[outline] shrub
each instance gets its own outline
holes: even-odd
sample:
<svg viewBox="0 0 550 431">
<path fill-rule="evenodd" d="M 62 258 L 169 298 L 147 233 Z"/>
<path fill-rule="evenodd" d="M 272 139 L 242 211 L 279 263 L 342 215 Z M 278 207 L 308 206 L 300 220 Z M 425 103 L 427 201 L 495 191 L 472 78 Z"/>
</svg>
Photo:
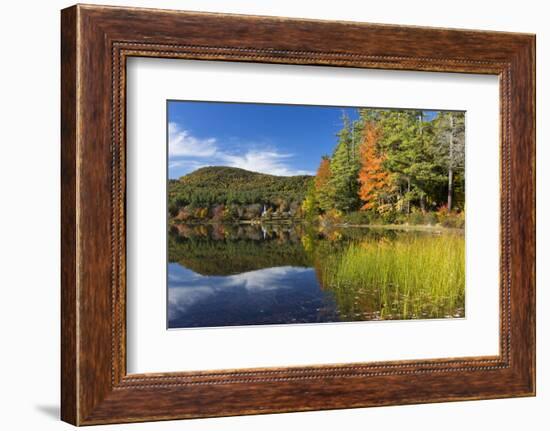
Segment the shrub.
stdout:
<svg viewBox="0 0 550 431">
<path fill-rule="evenodd" d="M 328 226 L 341 223 L 343 219 L 342 218 L 343 214 L 338 210 L 334 209 L 331 209 L 324 214 L 320 216 L 319 217 L 322 226 Z"/>
<path fill-rule="evenodd" d="M 420 225 L 425 223 L 425 216 L 423 212 L 419 210 L 415 209 L 414 208 L 408 218 L 408 222 L 413 225 Z"/>
<path fill-rule="evenodd" d="M 342 222 L 355 225 L 370 224 L 373 217 L 371 213 L 367 211 L 357 211 L 346 214 L 342 218 Z"/>
<path fill-rule="evenodd" d="M 392 224 L 396 223 L 398 214 L 394 211 L 388 211 L 384 213 L 382 213 L 380 218 L 384 224 Z"/>
<path fill-rule="evenodd" d="M 437 217 L 438 221 L 443 227 L 452 228 L 464 228 L 465 222 L 465 212 L 448 211 L 446 207 L 443 206 L 438 209 L 437 213 Z"/>
<path fill-rule="evenodd" d="M 424 219 L 424 223 L 428 225 L 433 225 L 437 224 L 437 218 L 436 214 L 432 212 L 429 212 L 425 214 Z"/>
</svg>

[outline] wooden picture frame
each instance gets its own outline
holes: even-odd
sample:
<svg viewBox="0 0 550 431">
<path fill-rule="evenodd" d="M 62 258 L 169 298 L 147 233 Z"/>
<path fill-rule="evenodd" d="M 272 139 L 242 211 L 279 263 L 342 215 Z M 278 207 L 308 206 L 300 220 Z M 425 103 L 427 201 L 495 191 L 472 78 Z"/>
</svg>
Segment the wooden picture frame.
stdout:
<svg viewBox="0 0 550 431">
<path fill-rule="evenodd" d="M 406 404 L 535 395 L 535 35 L 386 25 L 110 7 L 77 5 L 62 11 L 61 41 L 62 201 L 62 232 L 61 419 L 75 425 L 82 425 Z M 401 70 L 455 72 L 499 75 L 500 81 L 501 185 L 500 352 L 498 356 L 256 369 L 128 375 L 126 371 L 125 268 L 125 64 L 130 56 L 348 67 Z"/>
</svg>

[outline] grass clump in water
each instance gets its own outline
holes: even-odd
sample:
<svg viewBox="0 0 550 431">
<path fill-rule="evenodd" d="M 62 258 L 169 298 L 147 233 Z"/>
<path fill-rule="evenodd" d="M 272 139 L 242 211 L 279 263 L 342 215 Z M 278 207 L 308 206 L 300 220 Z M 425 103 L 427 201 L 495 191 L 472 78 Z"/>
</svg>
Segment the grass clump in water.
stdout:
<svg viewBox="0 0 550 431">
<path fill-rule="evenodd" d="M 465 253 L 463 235 L 408 235 L 391 240 L 383 239 L 351 243 L 340 252 L 325 257 L 322 272 L 322 285 L 333 291 L 341 313 L 353 320 L 444 318 L 447 317 L 464 317 L 465 285 Z"/>
</svg>

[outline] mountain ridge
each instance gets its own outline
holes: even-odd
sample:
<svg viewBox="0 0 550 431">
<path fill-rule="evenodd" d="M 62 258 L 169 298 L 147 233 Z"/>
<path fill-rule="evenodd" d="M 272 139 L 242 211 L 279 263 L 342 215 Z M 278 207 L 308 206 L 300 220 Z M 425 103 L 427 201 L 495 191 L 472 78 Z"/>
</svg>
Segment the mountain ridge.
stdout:
<svg viewBox="0 0 550 431">
<path fill-rule="evenodd" d="M 182 176 L 177 179 L 177 181 L 184 182 L 188 181 L 191 178 L 203 177 L 208 175 L 218 177 L 225 175 L 225 176 L 250 178 L 251 177 L 267 177 L 275 179 L 279 178 L 280 179 L 293 178 L 297 177 L 302 178 L 314 177 L 311 175 L 299 175 L 287 176 L 268 174 L 236 167 L 222 166 L 213 165 L 211 166 L 206 166 L 199 168 L 194 171 Z"/>
<path fill-rule="evenodd" d="M 264 210 L 270 208 L 274 211 L 287 211 L 296 212 L 305 198 L 305 194 L 313 180 L 313 176 L 304 175 L 290 176 L 279 176 L 261 173 L 233 167 L 221 166 L 206 166 L 198 169 L 176 180 L 170 180 L 168 184 L 168 196 L 169 210 L 171 214 L 178 214 L 183 207 L 189 209 L 199 207 L 213 209 L 213 207 L 221 205 L 228 206 L 256 205 Z M 249 209 L 255 213 L 256 209 Z"/>
</svg>

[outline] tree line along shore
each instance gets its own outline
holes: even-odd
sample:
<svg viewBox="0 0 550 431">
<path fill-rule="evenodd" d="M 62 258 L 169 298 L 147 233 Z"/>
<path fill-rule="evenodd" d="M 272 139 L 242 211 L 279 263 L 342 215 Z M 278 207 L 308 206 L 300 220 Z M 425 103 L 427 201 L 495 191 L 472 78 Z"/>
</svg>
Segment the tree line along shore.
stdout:
<svg viewBox="0 0 550 431">
<path fill-rule="evenodd" d="M 168 183 L 168 210 L 171 223 L 252 222 L 291 223 L 298 222 L 347 225 L 435 225 L 463 229 L 465 216 L 465 177 L 464 173 L 465 147 L 465 117 L 463 112 L 439 112 L 429 115 L 419 110 L 395 110 L 359 109 L 358 119 L 353 121 L 343 116 L 343 126 L 335 138 L 335 146 L 332 154 L 321 157 L 316 174 L 285 177 L 264 174 L 226 166 L 213 166 L 201 168 L 176 180 L 171 178 Z"/>
</svg>

